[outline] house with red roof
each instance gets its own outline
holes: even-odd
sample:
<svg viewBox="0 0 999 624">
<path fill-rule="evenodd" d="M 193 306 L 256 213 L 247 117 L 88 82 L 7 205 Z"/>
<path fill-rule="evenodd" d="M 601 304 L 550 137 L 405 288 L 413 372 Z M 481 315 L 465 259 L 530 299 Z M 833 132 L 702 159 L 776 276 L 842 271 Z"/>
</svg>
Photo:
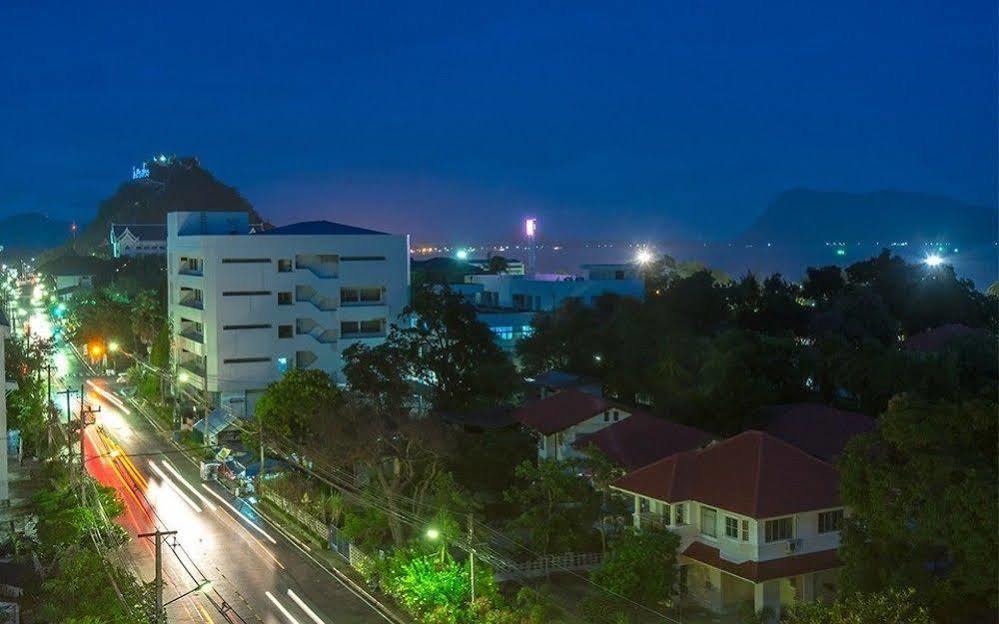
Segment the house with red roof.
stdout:
<svg viewBox="0 0 999 624">
<path fill-rule="evenodd" d="M 579 435 L 573 443 L 573 448 L 581 452 L 593 446 L 612 462 L 627 471 L 634 470 L 676 453 L 705 446 L 714 440 L 714 436 L 702 430 L 670 421 L 641 411 L 635 411 L 627 418 L 590 434 Z"/>
<path fill-rule="evenodd" d="M 836 593 L 840 531 L 846 511 L 839 496 L 839 471 L 832 465 L 766 432 L 751 430 L 702 448 L 679 452 L 631 472 L 612 483 L 611 487 L 632 499 L 634 526 L 666 528 L 679 534 L 680 590 L 685 598 L 717 613 L 736 613 L 745 603 L 757 610 L 770 606 L 779 617 L 781 606 L 800 600 L 831 599 Z"/>
<path fill-rule="evenodd" d="M 572 446 L 579 437 L 590 434 L 631 417 L 632 411 L 602 397 L 593 395 L 576 388 L 567 388 L 547 397 L 529 401 L 515 410 L 512 415 L 521 425 L 535 434 L 538 439 L 538 459 L 549 459 L 564 460 L 583 457 L 582 452 Z"/>
</svg>

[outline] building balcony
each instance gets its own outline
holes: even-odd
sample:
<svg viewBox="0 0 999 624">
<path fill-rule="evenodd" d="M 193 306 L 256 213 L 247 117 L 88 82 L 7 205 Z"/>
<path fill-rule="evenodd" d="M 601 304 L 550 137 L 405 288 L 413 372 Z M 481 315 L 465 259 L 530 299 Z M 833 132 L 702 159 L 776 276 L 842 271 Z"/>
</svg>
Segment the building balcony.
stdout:
<svg viewBox="0 0 999 624">
<path fill-rule="evenodd" d="M 196 360 L 189 360 L 178 363 L 178 376 L 182 379 L 186 376 L 189 382 L 199 385 L 204 385 L 206 378 L 206 370 L 204 365 Z"/>
<path fill-rule="evenodd" d="M 203 300 L 193 297 L 186 297 L 179 300 L 178 304 L 186 307 L 198 310 L 203 310 Z"/>
<path fill-rule="evenodd" d="M 200 269 L 188 268 L 183 267 L 178 270 L 178 274 L 188 276 L 202 277 L 204 272 Z"/>
<path fill-rule="evenodd" d="M 200 344 L 204 344 L 204 334 L 193 329 L 182 329 L 179 334 L 181 336 L 196 343 Z"/>
<path fill-rule="evenodd" d="M 661 514 L 646 512 L 639 512 L 634 514 L 635 524 L 636 528 L 667 529 L 671 527 L 669 517 Z"/>
</svg>

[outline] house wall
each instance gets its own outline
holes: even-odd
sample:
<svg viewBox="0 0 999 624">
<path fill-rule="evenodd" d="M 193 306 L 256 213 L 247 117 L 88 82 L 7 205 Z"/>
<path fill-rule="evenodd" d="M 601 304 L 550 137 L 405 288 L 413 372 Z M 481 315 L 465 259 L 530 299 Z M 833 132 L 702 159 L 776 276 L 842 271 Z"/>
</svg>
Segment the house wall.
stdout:
<svg viewBox="0 0 999 624">
<path fill-rule="evenodd" d="M 255 235 L 227 232 L 247 232 L 246 214 L 223 217 L 230 213 L 209 213 L 205 223 L 191 217 L 199 213 L 171 213 L 168 217 L 168 306 L 172 323 L 174 362 L 180 365 L 192 383 L 232 406 L 240 405 L 250 413 L 260 392 L 286 371 L 297 367 L 322 369 L 342 383 L 343 350 L 354 344 L 376 345 L 383 341 L 390 324 L 396 322 L 409 300 L 409 268 L 408 237 L 392 235 Z M 342 289 L 380 288 L 381 300 L 372 302 L 340 301 Z M 363 334 L 343 335 L 344 326 L 363 321 L 379 321 L 379 330 Z M 201 309 L 183 304 L 185 288 L 201 295 Z M 201 261 L 200 271 L 183 267 L 181 258 L 197 258 Z M 187 358 L 204 366 L 203 376 L 183 365 Z M 201 322 L 201 337 L 183 328 Z M 321 265 L 319 256 L 335 256 L 337 261 Z"/>
<path fill-rule="evenodd" d="M 630 416 L 630 412 L 617 408 L 611 408 L 560 432 L 539 438 L 538 455 L 540 459 L 552 459 L 563 460 L 584 458 L 584 454 L 576 450 L 572 445 L 579 437 L 590 434 L 621 421 Z"/>
</svg>

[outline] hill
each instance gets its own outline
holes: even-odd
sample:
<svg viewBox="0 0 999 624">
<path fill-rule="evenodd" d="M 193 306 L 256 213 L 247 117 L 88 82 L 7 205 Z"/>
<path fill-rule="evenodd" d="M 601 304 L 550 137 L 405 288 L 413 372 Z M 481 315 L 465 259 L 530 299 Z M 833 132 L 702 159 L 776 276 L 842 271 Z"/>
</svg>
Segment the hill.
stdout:
<svg viewBox="0 0 999 624">
<path fill-rule="evenodd" d="M 964 244 L 994 240 L 999 226 L 999 216 L 995 209 L 969 204 L 945 196 L 887 190 L 868 193 L 829 192 L 806 189 L 795 189 L 781 193 L 767 209 L 740 238 L 748 243 L 765 243 L 771 241 L 815 242 L 832 241 L 908 241 L 912 242 L 927 241 L 957 242 Z"/>
<path fill-rule="evenodd" d="M 144 164 L 148 176 L 122 183 L 112 196 L 100 203 L 96 218 L 79 233 L 75 245 L 76 252 L 84 254 L 94 252 L 107 244 L 111 223 L 138 224 L 165 224 L 167 213 L 175 211 L 248 211 L 252 223 L 263 222 L 250 203 L 234 188 L 219 181 L 193 157 L 171 157 L 159 156 Z"/>
<path fill-rule="evenodd" d="M 15 256 L 29 254 L 45 249 L 62 245 L 70 235 L 71 231 L 69 222 L 50 218 L 40 213 L 22 213 L 0 218 L 0 244 L 5 250 L 5 256 Z"/>
</svg>

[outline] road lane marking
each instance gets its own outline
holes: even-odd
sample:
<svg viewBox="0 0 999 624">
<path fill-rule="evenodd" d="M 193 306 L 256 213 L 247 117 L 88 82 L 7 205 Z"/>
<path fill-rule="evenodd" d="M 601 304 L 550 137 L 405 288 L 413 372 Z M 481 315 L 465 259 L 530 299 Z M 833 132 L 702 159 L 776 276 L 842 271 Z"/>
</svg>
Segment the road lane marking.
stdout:
<svg viewBox="0 0 999 624">
<path fill-rule="evenodd" d="M 303 600 L 299 598 L 293 590 L 288 589 L 286 594 L 317 624 L 326 624 Z"/>
<path fill-rule="evenodd" d="M 265 591 L 265 594 L 269 599 L 286 618 L 293 624 L 301 624 L 269 591 Z"/>
<path fill-rule="evenodd" d="M 182 489 L 171 480 L 157 465 L 154 461 L 150 460 L 149 463 L 150 467 L 161 477 L 163 483 L 169 485 L 179 496 L 186 503 L 197 513 L 201 513 L 202 509 L 184 493 Z"/>
<path fill-rule="evenodd" d="M 210 500 L 198 491 L 173 467 L 169 461 L 165 460 L 162 463 L 163 467 L 165 468 L 190 491 L 212 511 L 215 511 L 217 508 Z"/>
<path fill-rule="evenodd" d="M 196 607 L 200 612 L 203 617 L 208 624 L 214 624 L 213 620 L 203 606 L 199 602 L 195 602 Z"/>
<path fill-rule="evenodd" d="M 272 537 L 244 513 L 231 504 L 213 490 L 207 486 L 207 484 L 202 483 L 202 487 L 218 500 L 235 513 L 242 517 L 253 528 L 267 539 L 273 544 L 277 544 L 276 540 Z"/>
</svg>

